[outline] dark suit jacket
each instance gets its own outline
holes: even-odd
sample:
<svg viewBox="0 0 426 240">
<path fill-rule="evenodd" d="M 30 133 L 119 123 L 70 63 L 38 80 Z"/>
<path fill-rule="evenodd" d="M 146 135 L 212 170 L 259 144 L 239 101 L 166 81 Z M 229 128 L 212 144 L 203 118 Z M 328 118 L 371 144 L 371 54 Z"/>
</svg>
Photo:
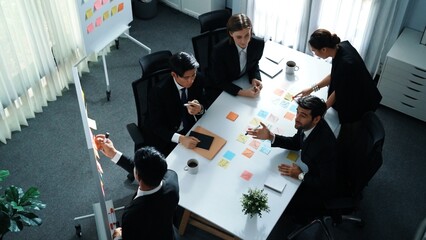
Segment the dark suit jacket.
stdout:
<svg viewBox="0 0 426 240">
<path fill-rule="evenodd" d="M 375 84 L 363 60 L 354 47 L 347 41 L 344 41 L 339 44 L 338 50 L 332 62 L 331 79 L 329 90 L 329 96 L 333 91 L 335 92 L 336 100 L 333 106 L 338 112 L 339 119 L 341 124 L 350 123 L 359 121 L 366 112 L 376 110 L 380 102 L 382 97 Z"/>
<path fill-rule="evenodd" d="M 313 191 L 313 195 L 320 196 L 325 199 L 333 195 L 335 191 L 336 181 L 336 166 L 337 162 L 336 147 L 336 139 L 332 131 L 327 123 L 324 119 L 321 119 L 314 129 L 305 140 L 302 147 L 301 144 L 301 133 L 300 129 L 293 137 L 288 137 L 276 135 L 274 143 L 271 145 L 274 147 L 280 147 L 292 150 L 301 150 L 301 161 L 305 163 L 308 166 L 309 170 L 305 175 L 301 187 L 305 185 L 303 188 Z M 316 199 L 310 199 L 316 201 Z"/>
<path fill-rule="evenodd" d="M 232 82 L 241 76 L 240 71 L 239 55 L 238 50 L 234 42 L 230 42 L 228 38 L 215 45 L 212 52 L 211 67 L 209 87 L 216 88 L 227 92 L 236 96 L 241 88 L 234 84 Z M 261 80 L 259 69 L 259 61 L 262 56 L 264 48 L 264 40 L 253 36 L 247 47 L 247 57 L 246 72 L 251 84 L 251 79 L 256 78 Z"/>
<path fill-rule="evenodd" d="M 168 170 L 163 179 L 163 185 L 161 189 L 155 193 L 146 196 L 142 196 L 132 200 L 125 208 L 122 217 L 122 228 L 123 240 L 139 240 L 141 239 L 154 240 L 160 239 L 169 240 L 179 239 L 173 227 L 173 217 L 179 201 L 179 188 L 177 175 L 173 170 Z M 133 170 L 133 161 L 123 155 L 120 159 L 117 164 L 127 170 L 131 169 L 131 173 Z"/>
<path fill-rule="evenodd" d="M 189 114 L 181 102 L 179 90 L 178 90 L 172 77 L 171 76 L 162 80 L 160 84 L 152 88 L 149 94 L 148 101 L 148 113 L 146 117 L 145 132 L 144 136 L 150 136 L 146 140 L 149 145 L 152 145 L 162 152 L 166 155 L 171 151 L 170 146 L 173 148 L 175 144 L 171 142 L 172 135 L 177 132 L 180 126 L 183 117 L 185 117 L 191 127 L 195 124 L 194 116 Z M 206 105 L 203 90 L 203 80 L 198 74 L 192 86 L 188 88 L 187 95 L 189 101 L 196 99 L 204 106 Z M 185 135 L 189 130 L 189 128 L 180 132 Z M 201 115 L 196 115 L 197 119 L 201 118 Z"/>
</svg>

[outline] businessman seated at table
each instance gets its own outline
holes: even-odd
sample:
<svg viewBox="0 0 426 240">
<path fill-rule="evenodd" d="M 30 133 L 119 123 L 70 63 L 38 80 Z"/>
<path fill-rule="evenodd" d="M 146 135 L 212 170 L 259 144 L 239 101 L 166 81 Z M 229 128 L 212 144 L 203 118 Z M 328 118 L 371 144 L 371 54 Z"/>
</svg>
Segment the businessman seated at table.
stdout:
<svg viewBox="0 0 426 240">
<path fill-rule="evenodd" d="M 177 174 L 172 170 L 167 169 L 167 163 L 164 156 L 153 147 L 144 147 L 136 151 L 133 160 L 116 150 L 111 140 L 106 138 L 103 134 L 95 135 L 95 143 L 98 149 L 115 163 L 130 173 L 133 173 L 138 183 L 138 189 L 131 201 L 125 208 L 122 217 L 121 227 L 116 229 L 114 233 L 114 239 L 136 240 L 141 239 L 159 239 L 172 240 L 179 239 L 176 229 L 173 224 L 173 217 L 177 208 L 179 200 L 179 187 Z"/>
<path fill-rule="evenodd" d="M 274 134 L 261 122 L 262 128 L 256 129 L 249 129 L 248 133 L 257 139 L 267 139 L 271 141 L 273 147 L 279 147 L 291 150 L 301 150 L 301 161 L 307 165 L 309 169 L 306 173 L 295 163 L 290 165 L 282 164 L 278 165 L 278 170 L 281 174 L 301 181 L 300 186 L 286 209 L 284 213 L 297 217 L 294 219 L 302 222 L 309 221 L 309 218 L 322 213 L 325 209 L 323 201 L 335 195 L 337 158 L 336 151 L 336 140 L 335 136 L 327 123 L 323 118 L 327 108 L 325 102 L 317 97 L 310 95 L 297 99 L 298 107 L 294 126 L 298 132 L 293 136 L 283 136 Z"/>
<path fill-rule="evenodd" d="M 195 123 L 204 113 L 205 99 L 204 95 L 203 80 L 197 73 L 199 65 L 194 56 L 185 52 L 180 52 L 175 54 L 170 58 L 169 63 L 171 70 L 171 76 L 163 79 L 161 83 L 151 89 L 148 99 L 148 113 L 146 117 L 145 132 L 144 136 L 148 136 L 146 140 L 147 144 L 155 147 L 166 156 L 172 151 L 175 146 L 179 143 L 190 149 L 195 148 L 199 140 L 192 136 L 185 136 Z"/>
</svg>

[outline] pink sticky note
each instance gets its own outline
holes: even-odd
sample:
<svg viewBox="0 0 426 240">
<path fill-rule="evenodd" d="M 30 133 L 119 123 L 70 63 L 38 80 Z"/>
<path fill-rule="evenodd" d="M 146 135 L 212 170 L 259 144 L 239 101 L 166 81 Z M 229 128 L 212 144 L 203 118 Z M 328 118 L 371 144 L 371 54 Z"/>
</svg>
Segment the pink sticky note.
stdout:
<svg viewBox="0 0 426 240">
<path fill-rule="evenodd" d="M 91 33 L 94 29 L 94 27 L 93 23 L 90 23 L 87 27 L 87 33 Z"/>
<path fill-rule="evenodd" d="M 102 23 L 102 17 L 98 17 L 96 20 L 95 25 L 97 27 L 101 25 Z"/>
<path fill-rule="evenodd" d="M 249 181 L 253 175 L 253 174 L 246 170 L 240 175 L 242 176 L 239 176 L 247 181 Z"/>
<path fill-rule="evenodd" d="M 255 149 L 259 149 L 258 148 L 261 144 L 261 142 L 257 140 L 254 140 L 248 145 Z"/>
<path fill-rule="evenodd" d="M 284 92 L 284 90 L 280 89 L 275 89 L 274 92 L 275 95 L 281 96 Z"/>
<path fill-rule="evenodd" d="M 94 4 L 94 8 L 95 10 L 99 10 L 102 6 L 102 4 L 101 0 L 96 0 Z"/>
<path fill-rule="evenodd" d="M 110 1 L 108 0 L 102 0 L 102 4 L 104 5 L 108 3 Z"/>
</svg>

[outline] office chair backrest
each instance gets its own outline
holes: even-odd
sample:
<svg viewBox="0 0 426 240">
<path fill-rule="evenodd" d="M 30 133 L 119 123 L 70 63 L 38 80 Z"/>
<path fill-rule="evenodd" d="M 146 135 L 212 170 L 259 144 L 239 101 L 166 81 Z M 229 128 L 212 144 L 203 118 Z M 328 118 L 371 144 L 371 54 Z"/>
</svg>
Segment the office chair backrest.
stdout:
<svg viewBox="0 0 426 240">
<path fill-rule="evenodd" d="M 142 70 L 142 74 L 141 78 L 137 80 L 132 83 L 132 87 L 136 105 L 138 122 L 138 127 L 141 128 L 144 123 L 148 108 L 148 98 L 149 90 L 157 83 L 171 72 L 169 65 L 169 59 L 172 55 L 170 51 L 166 50 L 167 51 L 160 51 L 149 54 L 140 58 L 139 62 Z"/>
<path fill-rule="evenodd" d="M 385 132 L 382 124 L 380 120 L 374 112 L 368 112 L 362 118 L 358 133 L 358 138 L 354 142 L 354 155 L 348 164 L 350 181 L 351 183 L 351 189 L 352 195 L 360 195 L 362 191 L 381 166 L 383 162 L 382 151 L 385 136 Z"/>
<path fill-rule="evenodd" d="M 194 51 L 194 55 L 200 65 L 199 70 L 207 76 L 209 75 L 208 69 L 210 65 L 210 60 L 213 47 L 219 42 L 228 37 L 226 28 L 220 28 L 215 30 L 206 32 L 192 38 L 192 42 Z"/>
<path fill-rule="evenodd" d="M 230 11 L 226 9 L 220 9 L 222 10 L 217 10 L 209 12 L 199 15 L 198 19 L 199 19 L 201 29 L 200 33 L 202 33 L 220 28 L 226 27 L 227 22 L 231 15 Z"/>
</svg>

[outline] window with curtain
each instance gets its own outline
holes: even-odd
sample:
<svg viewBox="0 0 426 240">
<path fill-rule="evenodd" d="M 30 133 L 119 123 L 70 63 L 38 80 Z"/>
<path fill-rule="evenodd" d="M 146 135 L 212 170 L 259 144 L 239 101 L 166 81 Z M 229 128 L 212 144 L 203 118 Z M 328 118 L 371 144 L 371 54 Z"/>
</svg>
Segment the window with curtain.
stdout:
<svg viewBox="0 0 426 240">
<path fill-rule="evenodd" d="M 1 52 L 0 61 L 0 141 L 4 143 L 11 138 L 12 132 L 21 130 L 21 125 L 28 125 L 27 119 L 35 117 L 35 113 L 42 112 L 42 107 L 47 106 L 47 102 L 56 100 L 57 96 L 61 96 L 63 88 L 68 88 L 68 84 L 72 82 L 71 67 L 81 57 L 78 49 L 82 49 L 83 45 L 78 27 L 75 1 L 36 0 L 32 1 L 18 0 L 14 1 L 0 0 L 0 28 L 2 32 L 0 39 Z"/>
<path fill-rule="evenodd" d="M 311 54 L 309 47 L 307 43 L 311 33 L 319 28 L 324 28 L 338 35 L 341 39 L 350 41 L 355 48 L 359 51 L 372 75 L 374 75 L 379 71 L 379 67 L 391 45 L 396 38 L 402 26 L 405 14 L 411 0 L 404 1 L 394 0 L 303 0 L 296 1 L 281 0 L 247 0 L 246 12 L 253 22 L 254 27 L 254 31 L 258 36 L 278 42 L 306 53 Z"/>
</svg>

